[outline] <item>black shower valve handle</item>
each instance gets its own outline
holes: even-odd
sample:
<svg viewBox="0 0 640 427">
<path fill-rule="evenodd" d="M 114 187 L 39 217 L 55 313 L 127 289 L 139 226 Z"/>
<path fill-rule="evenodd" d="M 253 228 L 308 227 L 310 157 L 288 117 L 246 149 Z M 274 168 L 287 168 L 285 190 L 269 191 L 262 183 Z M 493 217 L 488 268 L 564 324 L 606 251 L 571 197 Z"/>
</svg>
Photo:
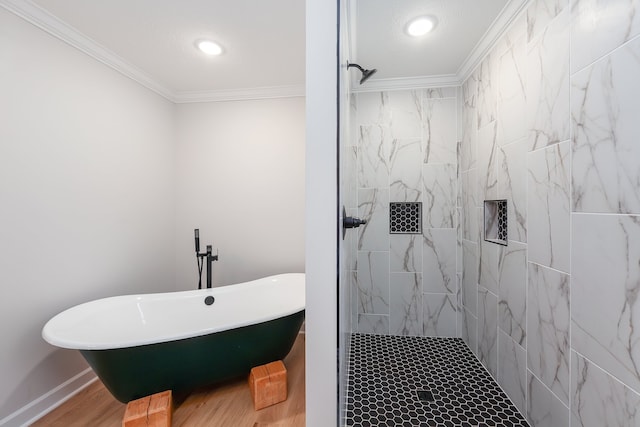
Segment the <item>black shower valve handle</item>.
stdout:
<svg viewBox="0 0 640 427">
<path fill-rule="evenodd" d="M 211 258 L 212 261 L 217 261 L 219 258 L 219 251 L 220 250 L 216 249 L 216 253 L 214 256 L 212 253 L 212 245 L 208 245 L 207 248 L 206 256 Z"/>
<path fill-rule="evenodd" d="M 198 257 L 203 258 L 211 257 L 212 260 L 215 261 L 219 259 L 219 249 L 216 249 L 216 251 L 215 255 L 213 254 L 212 249 L 212 245 L 207 245 L 207 250 L 204 252 L 199 252 L 195 255 Z"/>
<path fill-rule="evenodd" d="M 344 217 L 343 221 L 344 225 L 344 228 L 356 228 L 367 223 L 367 219 L 362 219 L 355 217 Z"/>
</svg>

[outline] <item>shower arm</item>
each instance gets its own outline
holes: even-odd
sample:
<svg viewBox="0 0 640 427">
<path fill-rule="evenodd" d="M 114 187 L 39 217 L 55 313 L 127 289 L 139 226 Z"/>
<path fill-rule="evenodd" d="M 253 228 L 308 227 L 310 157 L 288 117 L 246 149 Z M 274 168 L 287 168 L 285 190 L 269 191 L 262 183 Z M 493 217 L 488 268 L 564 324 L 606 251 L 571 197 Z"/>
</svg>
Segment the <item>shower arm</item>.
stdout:
<svg viewBox="0 0 640 427">
<path fill-rule="evenodd" d="M 360 70 L 360 71 L 364 73 L 365 71 L 365 69 L 361 66 L 357 64 L 353 63 L 351 63 L 347 62 L 347 69 L 352 68 L 350 67 L 355 67 Z"/>
</svg>

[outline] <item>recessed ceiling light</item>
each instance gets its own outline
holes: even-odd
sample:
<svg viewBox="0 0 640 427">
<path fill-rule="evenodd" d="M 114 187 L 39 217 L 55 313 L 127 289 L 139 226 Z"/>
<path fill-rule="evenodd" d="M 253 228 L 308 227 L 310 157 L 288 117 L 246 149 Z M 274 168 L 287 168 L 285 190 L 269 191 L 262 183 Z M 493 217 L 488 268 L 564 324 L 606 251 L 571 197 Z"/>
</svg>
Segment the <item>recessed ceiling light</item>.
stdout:
<svg viewBox="0 0 640 427">
<path fill-rule="evenodd" d="M 196 42 L 197 48 L 204 53 L 208 55 L 220 55 L 223 51 L 222 47 L 218 43 L 208 40 L 200 40 Z"/>
<path fill-rule="evenodd" d="M 424 35 L 433 30 L 436 24 L 436 20 L 434 17 L 426 16 L 421 16 L 410 21 L 406 26 L 406 32 L 411 36 L 415 37 L 419 37 Z"/>
</svg>

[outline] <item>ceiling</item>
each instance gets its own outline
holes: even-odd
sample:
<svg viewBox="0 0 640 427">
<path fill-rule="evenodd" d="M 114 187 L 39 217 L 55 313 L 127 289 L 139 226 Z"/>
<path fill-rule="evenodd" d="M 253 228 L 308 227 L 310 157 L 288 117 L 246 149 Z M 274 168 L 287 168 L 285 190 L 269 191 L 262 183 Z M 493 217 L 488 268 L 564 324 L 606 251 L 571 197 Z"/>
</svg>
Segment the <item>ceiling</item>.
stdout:
<svg viewBox="0 0 640 427">
<path fill-rule="evenodd" d="M 392 79 L 422 76 L 432 76 L 456 74 L 476 45 L 508 2 L 507 0 L 357 0 L 355 13 L 356 17 L 356 48 L 357 60 L 364 68 L 377 68 L 378 72 L 372 79 Z M 407 35 L 404 30 L 408 22 L 414 18 L 426 15 L 434 16 L 437 21 L 435 28 L 427 35 L 417 38 Z"/>
<path fill-rule="evenodd" d="M 172 93 L 214 91 L 263 87 L 304 85 L 305 73 L 305 2 L 301 0 L 184 0 L 31 0 L 36 4 L 96 43 L 104 47 L 138 69 Z M 218 57 L 208 57 L 197 50 L 194 43 L 201 38 L 210 38 L 221 44 L 226 51 Z"/>
<path fill-rule="evenodd" d="M 0 5 L 12 10 L 39 26 L 176 102 L 300 95 L 304 94 L 305 66 L 305 0 L 297 0 L 110 0 L 0 0 Z M 410 79 L 419 79 L 422 85 L 429 81 L 458 83 L 466 70 L 471 67 L 484 55 L 481 46 L 488 48 L 527 0 L 352 0 L 349 19 L 354 36 L 350 56 L 367 68 L 377 68 L 378 72 L 365 86 L 370 90 L 397 87 Z M 434 32 L 414 40 L 402 32 L 408 20 L 419 15 L 434 15 L 439 20 Z M 225 50 L 222 56 L 208 58 L 196 49 L 194 43 L 200 38 L 210 38 L 219 42 Z M 442 75 L 449 76 L 449 80 L 437 79 Z"/>
</svg>

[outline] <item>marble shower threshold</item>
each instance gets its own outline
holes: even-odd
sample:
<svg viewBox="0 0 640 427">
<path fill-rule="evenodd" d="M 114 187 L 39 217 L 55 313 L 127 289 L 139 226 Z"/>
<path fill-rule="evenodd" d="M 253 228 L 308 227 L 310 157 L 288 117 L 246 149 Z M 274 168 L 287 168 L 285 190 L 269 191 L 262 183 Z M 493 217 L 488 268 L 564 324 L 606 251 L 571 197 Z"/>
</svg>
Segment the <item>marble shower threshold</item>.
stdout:
<svg viewBox="0 0 640 427">
<path fill-rule="evenodd" d="M 387 426 L 428 427 L 530 427 L 503 391 L 474 355 L 461 338 L 452 338 L 353 334 L 351 338 L 348 367 L 345 425 L 351 427 Z"/>
</svg>

